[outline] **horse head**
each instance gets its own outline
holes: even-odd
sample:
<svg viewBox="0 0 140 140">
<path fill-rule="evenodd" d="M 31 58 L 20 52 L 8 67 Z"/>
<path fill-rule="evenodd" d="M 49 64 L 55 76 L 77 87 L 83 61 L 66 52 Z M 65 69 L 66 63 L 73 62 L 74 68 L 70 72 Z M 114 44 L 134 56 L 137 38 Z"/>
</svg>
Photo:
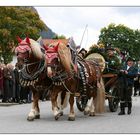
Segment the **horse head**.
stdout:
<svg viewBox="0 0 140 140">
<path fill-rule="evenodd" d="M 52 43 L 48 46 L 46 47 L 46 51 L 45 55 L 46 53 L 47 67 L 47 72 L 49 77 L 53 77 L 56 73 L 56 72 L 60 71 L 60 66 L 62 71 L 62 69 L 65 71 L 69 73 L 71 73 L 73 66 L 73 64 L 71 58 L 71 54 L 69 48 L 64 43 L 60 42 L 54 42 Z"/>
<path fill-rule="evenodd" d="M 23 40 L 19 37 L 17 37 L 19 44 L 16 48 L 15 51 L 16 56 L 17 54 L 17 59 L 20 60 L 21 60 L 25 63 L 29 63 L 30 60 L 30 62 L 33 61 L 37 61 L 41 59 L 42 59 L 42 55 L 41 48 L 38 42 L 34 41 L 34 40 L 27 37 Z"/>
</svg>

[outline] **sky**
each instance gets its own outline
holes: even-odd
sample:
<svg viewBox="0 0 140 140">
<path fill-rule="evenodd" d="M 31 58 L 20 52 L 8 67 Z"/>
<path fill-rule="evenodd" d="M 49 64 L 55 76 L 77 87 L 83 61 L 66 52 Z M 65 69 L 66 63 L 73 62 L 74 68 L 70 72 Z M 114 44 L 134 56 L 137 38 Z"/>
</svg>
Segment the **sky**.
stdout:
<svg viewBox="0 0 140 140">
<path fill-rule="evenodd" d="M 111 23 L 119 24 L 123 24 L 128 27 L 134 29 L 139 29 L 140 27 L 140 1 L 136 0 L 82 0 L 29 0 L 20 1 L 18 0 L 0 0 L 0 6 L 34 6 L 37 10 L 40 16 L 40 17 L 44 22 L 50 28 L 56 33 L 60 35 L 64 35 L 68 38 L 73 37 L 77 45 L 81 45 L 81 47 L 88 49 L 92 44 L 96 44 L 97 43 L 101 28 L 106 27 Z M 87 24 L 87 26 L 83 39 L 82 38 L 86 26 Z"/>
<path fill-rule="evenodd" d="M 49 28 L 50 28 L 56 33 L 60 35 L 64 35 L 67 37 L 65 38 L 73 37 L 74 41 L 75 41 L 76 45 L 81 45 L 81 49 L 82 48 L 88 49 L 92 44 L 97 44 L 98 38 L 100 34 L 100 30 L 104 27 L 106 27 L 111 23 L 115 23 L 116 25 L 121 24 L 122 24 L 132 29 L 140 29 L 140 7 L 136 6 L 107 6 L 77 6 L 79 7 L 73 6 L 56 6 L 58 7 L 50 6 L 47 7 L 43 6 L 35 6 L 35 7 L 38 12 L 40 17 Z"/>
</svg>

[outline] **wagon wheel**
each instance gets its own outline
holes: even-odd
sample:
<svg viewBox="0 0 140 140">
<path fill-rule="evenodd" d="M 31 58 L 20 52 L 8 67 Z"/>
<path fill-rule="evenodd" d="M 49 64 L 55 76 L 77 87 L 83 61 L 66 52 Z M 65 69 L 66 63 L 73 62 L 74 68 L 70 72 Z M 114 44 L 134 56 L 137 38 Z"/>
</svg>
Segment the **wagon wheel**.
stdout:
<svg viewBox="0 0 140 140">
<path fill-rule="evenodd" d="M 112 97 L 108 99 L 109 104 L 109 108 L 111 112 L 116 112 L 117 111 L 120 100 L 118 94 L 119 96 L 119 91 L 116 87 L 112 87 L 109 92 L 109 93 L 111 96 Z"/>
<path fill-rule="evenodd" d="M 86 106 L 85 104 L 86 104 L 87 103 L 88 99 L 84 99 L 87 98 L 83 96 L 82 98 L 82 96 L 78 96 L 77 98 L 76 96 L 76 103 L 77 107 L 79 110 L 79 111 L 83 112 Z M 85 102 L 86 102 L 86 103 L 85 103 Z"/>
</svg>

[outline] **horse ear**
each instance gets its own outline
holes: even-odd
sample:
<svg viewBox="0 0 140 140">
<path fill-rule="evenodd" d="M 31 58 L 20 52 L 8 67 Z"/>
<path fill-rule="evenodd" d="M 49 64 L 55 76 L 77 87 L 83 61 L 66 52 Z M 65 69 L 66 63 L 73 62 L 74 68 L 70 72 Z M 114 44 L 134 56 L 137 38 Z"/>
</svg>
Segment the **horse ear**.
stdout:
<svg viewBox="0 0 140 140">
<path fill-rule="evenodd" d="M 19 43 L 21 43 L 22 39 L 18 36 L 16 37 Z"/>
<path fill-rule="evenodd" d="M 29 37 L 26 37 L 26 41 L 29 45 L 30 44 L 30 40 Z"/>
<path fill-rule="evenodd" d="M 58 47 L 60 43 L 59 41 L 58 43 L 54 48 L 57 53 L 58 51 Z"/>
</svg>

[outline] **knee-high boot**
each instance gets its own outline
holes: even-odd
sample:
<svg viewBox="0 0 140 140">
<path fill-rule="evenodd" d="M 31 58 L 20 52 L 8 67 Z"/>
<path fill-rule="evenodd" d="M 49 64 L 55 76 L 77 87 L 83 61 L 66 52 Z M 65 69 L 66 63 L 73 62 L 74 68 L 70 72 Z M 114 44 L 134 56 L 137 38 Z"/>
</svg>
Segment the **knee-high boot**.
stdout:
<svg viewBox="0 0 140 140">
<path fill-rule="evenodd" d="M 128 102 L 128 112 L 126 113 L 131 114 L 132 102 Z"/>
<path fill-rule="evenodd" d="M 121 111 L 117 114 L 120 115 L 125 115 L 125 103 L 120 103 L 120 109 Z"/>
</svg>

